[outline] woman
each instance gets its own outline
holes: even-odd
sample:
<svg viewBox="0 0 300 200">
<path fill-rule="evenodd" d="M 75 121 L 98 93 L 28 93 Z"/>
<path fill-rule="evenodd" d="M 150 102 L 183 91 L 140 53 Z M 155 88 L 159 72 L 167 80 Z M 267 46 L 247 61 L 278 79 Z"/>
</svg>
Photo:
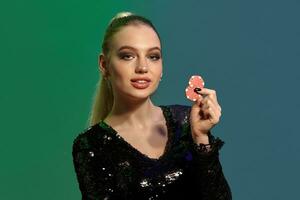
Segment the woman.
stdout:
<svg viewBox="0 0 300 200">
<path fill-rule="evenodd" d="M 201 97 L 191 106 L 180 105 L 176 104 L 155 106 L 150 99 L 151 94 L 155 92 L 162 77 L 162 56 L 160 38 L 158 33 L 152 23 L 146 18 L 128 12 L 124 12 L 116 15 L 109 24 L 102 45 L 102 52 L 99 57 L 99 68 L 103 77 L 96 92 L 95 99 L 91 114 L 89 126 L 74 139 L 73 148 L 73 161 L 82 196 L 84 200 L 107 199 L 211 199 L 225 200 L 232 198 L 230 188 L 224 176 L 219 159 L 219 150 L 224 142 L 211 134 L 210 129 L 218 122 L 221 115 L 221 108 L 217 101 L 216 92 L 210 89 L 204 88 L 200 91 Z"/>
</svg>

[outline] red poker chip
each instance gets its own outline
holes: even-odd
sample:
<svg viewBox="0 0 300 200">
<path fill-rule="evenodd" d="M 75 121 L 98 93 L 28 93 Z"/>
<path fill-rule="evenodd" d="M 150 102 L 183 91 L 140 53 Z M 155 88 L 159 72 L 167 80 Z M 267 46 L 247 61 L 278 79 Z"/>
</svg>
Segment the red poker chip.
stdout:
<svg viewBox="0 0 300 200">
<path fill-rule="evenodd" d="M 193 75 L 189 80 L 189 84 L 186 88 L 185 90 L 186 98 L 192 101 L 196 101 L 201 95 L 196 92 L 195 89 L 198 88 L 204 88 L 204 81 L 200 75 Z"/>
</svg>

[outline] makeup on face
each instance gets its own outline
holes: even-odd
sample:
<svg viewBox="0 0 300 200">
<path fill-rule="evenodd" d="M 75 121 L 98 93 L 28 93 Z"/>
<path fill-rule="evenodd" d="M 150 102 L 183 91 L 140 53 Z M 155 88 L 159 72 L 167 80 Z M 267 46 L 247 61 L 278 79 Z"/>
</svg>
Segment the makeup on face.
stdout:
<svg viewBox="0 0 300 200">
<path fill-rule="evenodd" d="M 204 81 L 200 75 L 192 75 L 189 80 L 188 85 L 185 90 L 186 98 L 192 101 L 197 101 L 197 99 L 202 95 L 198 92 L 203 88 L 204 88 Z"/>
<path fill-rule="evenodd" d="M 118 31 L 115 35 L 113 39 L 112 46 L 111 50 L 112 54 L 110 62 L 113 73 L 112 74 L 114 77 L 113 81 L 115 81 L 117 86 L 116 89 L 121 90 L 129 90 L 125 92 L 139 91 L 145 94 L 148 94 L 144 92 L 152 92 L 157 84 L 162 70 L 162 57 L 160 43 L 159 39 L 153 29 L 146 26 L 133 26 L 129 25 L 124 27 Z M 123 84 L 129 87 L 122 87 Z"/>
<path fill-rule="evenodd" d="M 118 55 L 120 59 L 126 60 L 128 61 L 133 59 L 136 55 L 138 51 L 138 49 L 132 46 L 126 45 L 122 46 L 118 49 Z M 147 50 L 147 57 L 151 59 L 149 60 L 155 61 L 159 61 L 157 60 L 161 59 L 161 49 L 158 47 L 153 47 L 148 49 Z"/>
<path fill-rule="evenodd" d="M 131 82 L 132 86 L 136 88 L 137 89 L 145 89 L 149 87 L 150 86 L 150 82 L 145 82 L 147 81 L 143 82 L 141 81 L 137 81 L 135 82 Z"/>
</svg>

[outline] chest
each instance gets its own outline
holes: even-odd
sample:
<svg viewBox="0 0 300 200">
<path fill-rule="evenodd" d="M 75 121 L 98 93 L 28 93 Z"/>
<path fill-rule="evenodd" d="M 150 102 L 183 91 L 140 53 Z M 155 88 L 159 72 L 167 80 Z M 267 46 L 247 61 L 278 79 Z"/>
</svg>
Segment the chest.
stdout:
<svg viewBox="0 0 300 200">
<path fill-rule="evenodd" d="M 160 123 L 156 123 L 152 125 L 147 128 L 141 129 L 121 129 L 117 130 L 119 135 L 125 140 L 128 144 L 139 152 L 151 158 L 158 158 L 164 153 L 165 149 L 168 139 L 168 129 L 165 123 L 161 122 Z"/>
</svg>

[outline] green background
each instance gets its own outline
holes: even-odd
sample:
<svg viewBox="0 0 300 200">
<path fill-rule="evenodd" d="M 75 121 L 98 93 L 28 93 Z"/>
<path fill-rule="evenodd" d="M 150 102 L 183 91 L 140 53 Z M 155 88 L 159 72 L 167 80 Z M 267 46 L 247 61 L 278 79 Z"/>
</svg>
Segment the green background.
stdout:
<svg viewBox="0 0 300 200">
<path fill-rule="evenodd" d="M 0 154 L 1 158 L 0 171 L 0 200 L 33 199 L 80 199 L 81 197 L 72 162 L 71 151 L 73 139 L 85 128 L 96 84 L 98 80 L 97 58 L 105 28 L 111 18 L 119 11 L 129 11 L 149 17 L 156 26 L 162 38 L 164 58 L 164 74 L 163 79 L 152 100 L 157 104 L 179 104 L 192 105 L 184 96 L 184 90 L 191 75 L 199 74 L 204 78 L 207 88 L 216 90 L 222 110 L 221 122 L 211 131 L 226 142 L 220 153 L 220 157 L 225 175 L 231 187 L 234 199 L 252 200 L 257 199 L 297 199 L 299 184 L 300 152 L 298 124 L 299 120 L 299 64 L 300 52 L 299 1 L 256 0 L 248 1 L 229 0 L 225 1 L 176 1 L 172 0 L 166 1 L 101 1 L 55 0 L 49 1 L 13 0 L 0 2 L 0 95 L 1 131 Z"/>
</svg>

